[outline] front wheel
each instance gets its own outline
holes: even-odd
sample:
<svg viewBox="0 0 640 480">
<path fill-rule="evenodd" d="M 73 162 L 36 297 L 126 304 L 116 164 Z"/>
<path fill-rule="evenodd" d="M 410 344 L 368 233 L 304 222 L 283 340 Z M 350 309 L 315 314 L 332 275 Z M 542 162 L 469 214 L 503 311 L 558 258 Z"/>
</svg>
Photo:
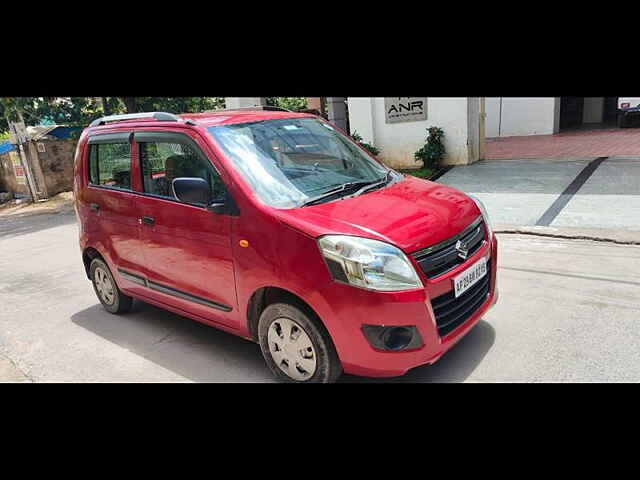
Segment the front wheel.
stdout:
<svg viewBox="0 0 640 480">
<path fill-rule="evenodd" d="M 342 367 L 331 338 L 317 318 L 304 312 L 296 306 L 284 303 L 276 303 L 267 307 L 260 316 L 258 328 L 260 346 L 267 365 L 277 378 L 283 381 L 301 383 L 326 383 L 335 382 L 340 376 L 342 372 Z"/>
</svg>

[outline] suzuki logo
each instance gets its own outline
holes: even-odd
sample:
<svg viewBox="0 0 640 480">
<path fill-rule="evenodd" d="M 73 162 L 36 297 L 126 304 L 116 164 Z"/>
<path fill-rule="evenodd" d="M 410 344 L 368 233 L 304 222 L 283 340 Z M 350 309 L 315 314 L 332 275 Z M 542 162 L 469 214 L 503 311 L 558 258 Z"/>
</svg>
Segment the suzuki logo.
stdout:
<svg viewBox="0 0 640 480">
<path fill-rule="evenodd" d="M 455 248 L 458 252 L 458 256 L 464 260 L 466 260 L 468 255 L 469 248 L 466 242 L 462 241 L 463 240 L 458 240 L 455 246 Z"/>
</svg>

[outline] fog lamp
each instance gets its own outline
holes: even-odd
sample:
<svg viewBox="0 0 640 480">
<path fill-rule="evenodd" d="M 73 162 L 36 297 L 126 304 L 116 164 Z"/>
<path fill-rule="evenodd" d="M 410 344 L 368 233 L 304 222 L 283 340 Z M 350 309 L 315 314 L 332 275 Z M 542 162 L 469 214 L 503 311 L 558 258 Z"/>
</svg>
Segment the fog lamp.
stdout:
<svg viewBox="0 0 640 480">
<path fill-rule="evenodd" d="M 420 334 L 415 326 L 388 326 L 388 327 L 376 325 L 363 325 L 362 329 L 365 336 L 373 347 L 381 350 L 398 351 L 418 348 L 422 346 L 422 340 Z"/>
</svg>

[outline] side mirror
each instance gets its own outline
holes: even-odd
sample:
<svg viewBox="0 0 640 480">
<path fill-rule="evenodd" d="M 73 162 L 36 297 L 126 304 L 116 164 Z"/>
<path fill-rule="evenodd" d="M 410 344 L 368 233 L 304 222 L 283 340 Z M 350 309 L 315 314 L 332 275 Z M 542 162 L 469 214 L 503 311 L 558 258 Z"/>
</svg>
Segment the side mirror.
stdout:
<svg viewBox="0 0 640 480">
<path fill-rule="evenodd" d="M 203 178 L 187 177 L 182 177 L 172 180 L 172 189 L 174 194 L 177 199 L 184 202 L 205 205 L 209 205 L 210 193 L 209 185 Z"/>
</svg>

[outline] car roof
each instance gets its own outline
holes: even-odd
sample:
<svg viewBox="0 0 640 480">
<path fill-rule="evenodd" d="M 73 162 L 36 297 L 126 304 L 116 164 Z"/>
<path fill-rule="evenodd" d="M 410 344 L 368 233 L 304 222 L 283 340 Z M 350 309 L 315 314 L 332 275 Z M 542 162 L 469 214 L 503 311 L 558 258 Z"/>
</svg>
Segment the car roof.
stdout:
<svg viewBox="0 0 640 480">
<path fill-rule="evenodd" d="M 313 114 L 284 111 L 256 110 L 240 109 L 242 110 L 223 110 L 200 113 L 193 113 L 181 114 L 174 116 L 186 121 L 190 120 L 196 123 L 193 126 L 207 128 L 213 126 L 254 122 L 277 119 L 294 118 L 318 118 Z M 97 133 L 103 130 L 107 132 L 116 129 L 126 128 L 128 129 L 153 126 L 171 126 L 175 125 L 175 121 L 157 120 L 152 117 L 152 113 L 147 117 L 123 119 L 101 125 L 89 126 L 84 130 L 90 133 Z"/>
</svg>

